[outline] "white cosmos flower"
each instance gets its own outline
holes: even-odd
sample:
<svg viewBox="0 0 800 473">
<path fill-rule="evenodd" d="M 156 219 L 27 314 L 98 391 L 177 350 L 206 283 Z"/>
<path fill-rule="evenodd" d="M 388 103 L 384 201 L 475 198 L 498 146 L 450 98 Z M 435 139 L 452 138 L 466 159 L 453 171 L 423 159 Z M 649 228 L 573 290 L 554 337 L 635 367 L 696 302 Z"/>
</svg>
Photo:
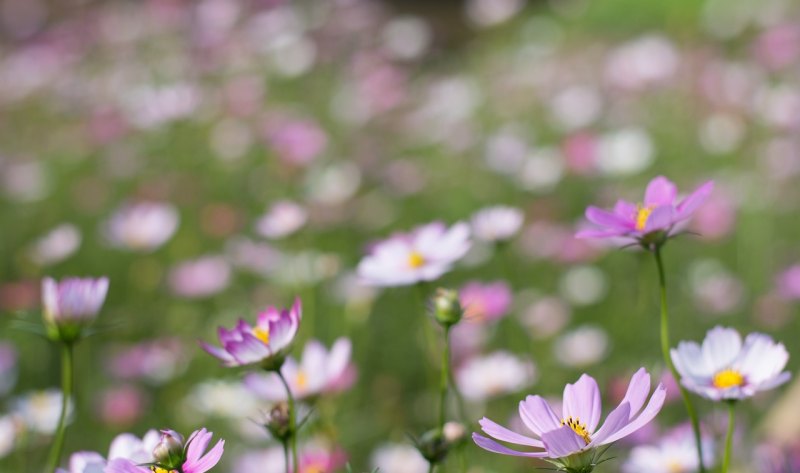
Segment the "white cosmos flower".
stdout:
<svg viewBox="0 0 800 473">
<path fill-rule="evenodd" d="M 106 237 L 112 246 L 133 251 L 150 252 L 160 247 L 170 239 L 178 228 L 179 218 L 177 210 L 170 204 L 154 202 L 143 202 L 139 203 L 122 205 L 105 224 L 104 231 Z"/>
<path fill-rule="evenodd" d="M 772 389 L 788 381 L 792 375 L 787 371 L 783 371 L 788 361 L 789 354 L 783 344 L 774 342 L 772 338 L 764 334 L 758 333 L 749 334 L 743 342 L 739 333 L 733 329 L 718 326 L 708 332 L 701 346 L 694 342 L 681 342 L 676 349 L 671 350 L 672 360 L 681 377 L 681 383 L 688 389 L 712 401 L 729 400 L 739 400 L 751 397 L 760 391 Z"/>
<path fill-rule="evenodd" d="M 518 391 L 532 384 L 535 374 L 535 368 L 532 362 L 520 359 L 511 353 L 504 351 L 498 351 L 485 356 L 474 357 L 465 362 L 456 372 L 456 382 L 461 392 L 468 400 L 481 401 L 497 396 Z"/>
<path fill-rule="evenodd" d="M 678 427 L 667 433 L 656 444 L 640 445 L 633 448 L 628 459 L 623 465 L 622 469 L 623 473 L 693 473 L 698 471 L 699 465 L 696 446 L 693 434 L 689 425 Z M 714 459 L 714 445 L 712 440 L 708 435 L 702 434 L 704 465 L 708 467 L 712 466 Z"/>
<path fill-rule="evenodd" d="M 376 469 L 382 473 L 425 473 L 428 469 L 428 463 L 413 446 L 406 444 L 384 444 L 376 449 L 371 456 L 371 460 L 372 468 Z"/>
<path fill-rule="evenodd" d="M 357 271 L 360 278 L 365 284 L 375 286 L 397 286 L 410 285 L 422 281 L 434 281 L 452 268 L 453 264 L 467 253 L 470 247 L 469 230 L 467 224 L 459 222 L 448 229 L 442 222 L 434 222 L 417 228 L 409 234 L 396 235 L 375 245 L 371 253 L 360 261 Z"/>
<path fill-rule="evenodd" d="M 53 433 L 57 426 L 61 410 L 62 396 L 61 391 L 56 389 L 43 390 L 45 391 L 32 392 L 25 395 L 14 400 L 12 409 L 19 417 L 23 425 L 28 429 L 34 432 L 49 435 Z M 73 412 L 73 402 L 70 400 L 67 411 L 67 422 L 71 420 Z"/>
<path fill-rule="evenodd" d="M 518 233 L 523 223 L 524 218 L 522 210 L 513 207 L 505 206 L 495 206 L 483 209 L 475 213 L 471 220 L 471 226 L 474 237 L 479 240 L 487 242 L 496 242 L 508 240 Z"/>
</svg>

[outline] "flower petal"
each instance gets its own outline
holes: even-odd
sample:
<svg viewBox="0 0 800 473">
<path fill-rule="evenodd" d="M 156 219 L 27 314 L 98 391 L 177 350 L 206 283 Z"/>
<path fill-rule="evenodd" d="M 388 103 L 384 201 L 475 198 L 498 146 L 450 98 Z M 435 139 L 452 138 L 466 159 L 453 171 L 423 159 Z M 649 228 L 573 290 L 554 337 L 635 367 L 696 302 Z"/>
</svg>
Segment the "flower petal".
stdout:
<svg viewBox="0 0 800 473">
<path fill-rule="evenodd" d="M 730 366 L 737 358 L 742 348 L 742 338 L 735 329 L 718 326 L 708 332 L 702 344 L 702 351 L 708 367 L 712 370 L 711 376 L 721 370 L 732 367 Z"/>
<path fill-rule="evenodd" d="M 666 396 L 666 388 L 660 383 L 656 388 L 647 405 L 638 416 L 625 426 L 608 437 L 603 440 L 600 444 L 606 444 L 614 442 L 631 434 L 643 427 L 654 419 L 663 406 Z"/>
<path fill-rule="evenodd" d="M 645 206 L 672 206 L 677 196 L 677 189 L 676 185 L 664 176 L 658 176 L 650 181 L 646 189 L 644 201 Z"/>
<path fill-rule="evenodd" d="M 563 395 L 563 418 L 571 417 L 579 420 L 586 425 L 588 432 L 594 432 L 599 422 L 601 414 L 601 400 L 600 391 L 596 381 L 590 376 L 583 374 L 575 384 L 566 384 Z"/>
<path fill-rule="evenodd" d="M 677 211 L 676 218 L 682 220 L 690 217 L 702 204 L 706 200 L 713 190 L 714 185 L 714 181 L 707 181 L 692 193 L 684 199 L 681 202 L 676 208 Z"/>
<path fill-rule="evenodd" d="M 520 434 L 498 424 L 485 417 L 478 422 L 484 432 L 494 438 L 501 441 L 540 448 L 544 448 L 544 444 L 539 440 Z"/>
<path fill-rule="evenodd" d="M 542 439 L 548 454 L 552 458 L 562 458 L 579 452 L 587 447 L 586 441 L 570 427 L 565 425 L 543 434 Z"/>
<path fill-rule="evenodd" d="M 480 447 L 490 452 L 514 456 L 540 458 L 544 458 L 549 456 L 546 451 L 538 452 L 522 452 L 511 449 L 500 444 L 477 433 L 473 433 L 472 437 L 474 442 Z"/>
<path fill-rule="evenodd" d="M 547 402 L 540 396 L 527 396 L 524 401 L 520 401 L 519 408 L 519 414 L 524 424 L 535 434 L 540 437 L 544 433 L 561 427 L 560 420 L 555 414 Z"/>
</svg>

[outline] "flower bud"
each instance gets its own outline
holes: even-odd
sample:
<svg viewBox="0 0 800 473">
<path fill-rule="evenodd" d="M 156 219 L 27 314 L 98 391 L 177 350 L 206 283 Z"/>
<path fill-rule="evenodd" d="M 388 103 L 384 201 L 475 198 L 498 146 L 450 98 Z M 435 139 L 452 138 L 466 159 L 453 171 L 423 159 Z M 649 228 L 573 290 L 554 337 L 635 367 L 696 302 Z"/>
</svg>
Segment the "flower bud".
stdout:
<svg viewBox="0 0 800 473">
<path fill-rule="evenodd" d="M 51 278 L 45 278 L 42 282 L 42 293 L 43 317 L 48 335 L 51 339 L 68 343 L 73 343 L 81 337 L 83 328 L 93 322 L 104 302 L 109 285 L 108 278 L 95 279 L 67 278 L 57 282 Z"/>
<path fill-rule="evenodd" d="M 287 440 L 291 435 L 291 429 L 289 407 L 286 402 L 279 402 L 271 409 L 269 413 L 265 415 L 265 420 L 264 427 L 271 433 L 273 437 L 279 440 Z"/>
<path fill-rule="evenodd" d="M 446 457 L 450 446 L 444 437 L 440 429 L 433 429 L 423 434 L 420 438 L 415 440 L 416 448 L 420 453 L 430 464 L 434 465 L 443 461 Z"/>
<path fill-rule="evenodd" d="M 161 430 L 161 437 L 153 452 L 153 456 L 155 460 L 160 466 L 164 466 L 168 469 L 174 469 L 179 467 L 183 461 L 184 439 L 182 435 L 172 430 Z"/>
<path fill-rule="evenodd" d="M 460 302 L 458 292 L 451 289 L 438 288 L 432 300 L 432 306 L 433 314 L 437 321 L 445 327 L 449 327 L 458 323 L 461 319 L 463 315 L 463 309 Z"/>
</svg>

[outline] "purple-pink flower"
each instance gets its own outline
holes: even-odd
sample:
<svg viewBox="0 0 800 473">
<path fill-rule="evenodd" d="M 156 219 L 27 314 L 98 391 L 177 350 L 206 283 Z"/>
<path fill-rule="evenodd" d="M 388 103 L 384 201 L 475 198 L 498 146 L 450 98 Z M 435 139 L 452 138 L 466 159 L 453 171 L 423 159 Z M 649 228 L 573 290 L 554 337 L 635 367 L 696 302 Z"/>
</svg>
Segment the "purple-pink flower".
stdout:
<svg viewBox="0 0 800 473">
<path fill-rule="evenodd" d="M 203 349 L 223 362 L 225 366 L 232 367 L 258 365 L 270 370 L 279 369 L 297 333 L 302 315 L 301 301 L 298 297 L 291 308 L 280 310 L 274 307 L 269 307 L 258 315 L 256 325 L 252 326 L 241 318 L 233 329 L 228 330 L 223 327 L 218 327 L 218 335 L 221 347 L 213 346 L 201 341 Z"/>
<path fill-rule="evenodd" d="M 497 281 L 489 283 L 483 283 L 476 281 L 472 281 L 463 286 L 459 292 L 461 305 L 464 309 L 464 319 L 475 322 L 492 321 L 497 320 L 507 314 L 512 302 L 512 294 L 511 289 L 507 283 L 503 281 Z"/>
<path fill-rule="evenodd" d="M 225 441 L 221 439 L 207 453 L 206 450 L 213 434 L 203 428 L 192 433 L 185 445 L 179 445 L 177 451 L 177 457 L 168 460 L 175 463 L 164 464 L 162 459 L 156 458 L 156 463 L 152 468 L 140 465 L 131 460 L 122 458 L 111 460 L 103 471 L 105 473 L 171 473 L 177 471 L 184 473 L 204 473 L 210 471 L 220 460 L 224 451 Z M 162 444 L 165 436 L 182 444 L 183 437 L 173 431 L 162 431 Z M 161 444 L 155 448 L 157 452 Z"/>
<path fill-rule="evenodd" d="M 42 280 L 42 301 L 44 310 L 43 317 L 48 329 L 48 333 L 51 338 L 67 341 L 73 341 L 79 338 L 82 327 L 92 322 L 96 317 L 105 300 L 109 284 L 108 278 L 104 277 L 96 279 L 88 278 L 67 278 L 57 282 L 49 277 Z"/>
<path fill-rule="evenodd" d="M 586 218 L 598 228 L 583 230 L 577 233 L 577 238 L 617 238 L 630 239 L 645 244 L 658 243 L 678 230 L 680 224 L 688 220 L 706 199 L 713 189 L 713 181 L 706 182 L 685 198 L 679 201 L 677 199 L 678 190 L 675 184 L 663 176 L 658 176 L 648 183 L 643 202 L 637 204 L 620 199 L 611 211 L 591 206 L 585 212 Z"/>
<path fill-rule="evenodd" d="M 529 396 L 519 404 L 519 414 L 525 426 L 532 432 L 533 436 L 519 434 L 486 418 L 480 420 L 481 429 L 494 439 L 519 445 L 534 447 L 534 451 L 520 451 L 511 449 L 477 433 L 473 433 L 473 439 L 477 445 L 486 450 L 500 454 L 544 459 L 568 471 L 591 471 L 591 465 L 598 462 L 594 450 L 617 441 L 633 433 L 653 420 L 663 406 L 666 394 L 665 388 L 659 384 L 647 403 L 651 384 L 650 375 L 643 367 L 633 375 L 625 395 L 618 407 L 609 413 L 601 427 L 601 399 L 599 387 L 593 378 L 585 374 L 574 384 L 567 384 L 564 390 L 562 410 L 554 410 L 540 395 Z"/>
</svg>

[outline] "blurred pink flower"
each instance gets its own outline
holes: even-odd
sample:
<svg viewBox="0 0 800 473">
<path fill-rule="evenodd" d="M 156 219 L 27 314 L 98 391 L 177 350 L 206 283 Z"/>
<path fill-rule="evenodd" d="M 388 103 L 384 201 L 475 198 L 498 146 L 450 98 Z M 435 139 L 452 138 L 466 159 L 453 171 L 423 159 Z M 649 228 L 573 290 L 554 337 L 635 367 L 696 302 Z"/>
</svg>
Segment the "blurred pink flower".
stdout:
<svg viewBox="0 0 800 473">
<path fill-rule="evenodd" d="M 12 344 L 4 342 L 0 342 L 0 396 L 2 396 L 9 393 L 16 383 L 18 375 L 18 358 L 17 351 Z"/>
<path fill-rule="evenodd" d="M 66 223 L 56 227 L 35 241 L 30 250 L 31 257 L 38 265 L 51 265 L 62 261 L 70 257 L 80 246 L 82 238 L 80 230 L 74 225 Z"/>
<path fill-rule="evenodd" d="M 690 229 L 699 234 L 703 238 L 713 240 L 719 240 L 730 234 L 735 229 L 737 206 L 735 200 L 724 192 L 716 192 L 710 196 L 704 204 L 697 209 L 691 222 Z"/>
<path fill-rule="evenodd" d="M 756 40 L 753 47 L 754 53 L 758 61 L 771 69 L 783 69 L 795 63 L 800 57 L 800 25 L 791 23 L 785 23 L 770 28 L 761 34 Z"/>
<path fill-rule="evenodd" d="M 103 422 L 114 427 L 126 427 L 134 424 L 139 420 L 147 407 L 148 399 L 145 393 L 140 389 L 133 385 L 122 385 L 109 388 L 101 392 L 98 413 Z"/>
<path fill-rule="evenodd" d="M 314 439 L 300 446 L 298 454 L 298 473 L 334 473 L 344 467 L 347 461 L 347 454 L 338 447 L 332 446 L 324 442 Z M 282 473 L 286 472 L 285 457 L 280 447 L 274 447 L 266 450 L 246 452 L 235 459 L 233 471 L 239 473 Z"/>
<path fill-rule="evenodd" d="M 141 379 L 157 385 L 163 384 L 182 372 L 186 368 L 187 356 L 184 347 L 180 340 L 175 338 L 162 338 L 144 342 L 117 350 L 106 358 L 106 369 L 112 377 L 124 380 L 137 380 Z"/>
<path fill-rule="evenodd" d="M 509 240 L 518 233 L 523 223 L 524 215 L 521 210 L 513 207 L 505 206 L 494 206 L 481 209 L 474 213 L 471 219 L 471 227 L 473 236 L 479 240 L 492 243 L 503 242 Z"/>
<path fill-rule="evenodd" d="M 185 261 L 172 268 L 169 275 L 169 286 L 176 295 L 188 298 L 201 298 L 211 296 L 224 290 L 230 282 L 231 272 L 229 265 L 224 258 L 217 256 L 205 256 L 195 260 Z"/>
<path fill-rule="evenodd" d="M 800 300 L 800 264 L 795 264 L 786 269 L 779 274 L 777 278 L 777 286 L 779 294 L 786 299 L 791 300 Z"/>
<path fill-rule="evenodd" d="M 266 136 L 270 146 L 277 154 L 280 159 L 287 163 L 302 166 L 308 164 L 321 155 L 327 146 L 328 142 L 327 134 L 312 120 L 281 120 L 267 125 Z"/>
<path fill-rule="evenodd" d="M 460 391 L 466 399 L 473 401 L 484 401 L 491 398 L 515 392 L 531 385 L 535 379 L 535 367 L 531 361 L 524 360 L 509 352 L 503 351 L 497 351 L 484 356 L 478 356 L 467 360 L 458 367 L 455 374 L 456 382 Z"/>
<path fill-rule="evenodd" d="M 311 340 L 306 345 L 299 363 L 291 357 L 287 358 L 281 369 L 295 398 L 304 399 L 317 396 L 321 394 L 343 391 L 349 388 L 354 383 L 356 375 L 355 368 L 351 362 L 352 343 L 347 338 L 336 339 L 329 352 L 320 341 Z M 286 400 L 286 391 L 276 373 L 249 373 L 245 379 L 246 386 L 257 395 L 269 401 L 279 401 Z"/>
<path fill-rule="evenodd" d="M 256 230 L 261 236 L 272 239 L 281 239 L 294 233 L 304 226 L 308 218 L 308 214 L 305 208 L 301 205 L 291 201 L 283 200 L 274 203 L 266 214 L 259 219 L 256 224 Z"/>
<path fill-rule="evenodd" d="M 464 310 L 464 317 L 465 321 L 476 322 L 484 322 L 497 320 L 507 314 L 512 304 L 512 294 L 510 286 L 504 281 L 497 281 L 489 283 L 482 283 L 478 281 L 472 281 L 463 286 L 459 292 L 461 304 Z"/>
</svg>

